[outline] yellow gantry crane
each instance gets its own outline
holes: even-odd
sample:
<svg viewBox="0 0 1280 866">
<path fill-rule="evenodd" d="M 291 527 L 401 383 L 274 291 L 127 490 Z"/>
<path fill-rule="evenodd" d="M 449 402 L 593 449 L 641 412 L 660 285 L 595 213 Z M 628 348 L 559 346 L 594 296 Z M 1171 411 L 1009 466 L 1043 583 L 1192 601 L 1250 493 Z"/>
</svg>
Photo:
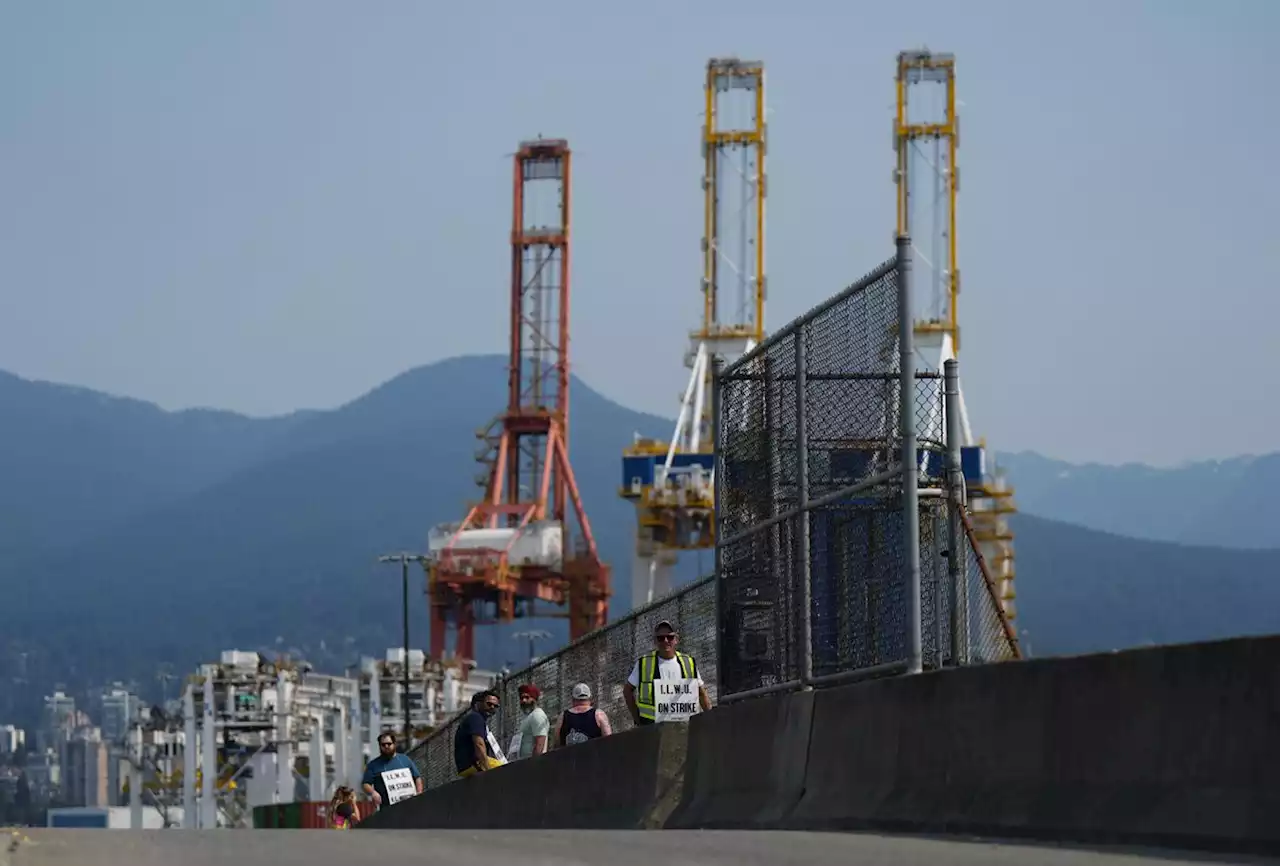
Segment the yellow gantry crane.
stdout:
<svg viewBox="0 0 1280 866">
<path fill-rule="evenodd" d="M 637 516 L 632 578 L 632 609 L 665 595 L 672 587 L 672 571 L 681 551 L 714 548 L 714 450 L 710 398 L 711 360 L 730 364 L 763 340 L 766 289 L 764 260 L 766 115 L 763 62 L 718 57 L 707 62 L 705 82 L 705 120 L 702 139 L 704 208 L 703 267 L 703 320 L 700 328 L 692 332 L 685 362 L 691 371 L 672 437 L 668 442 L 639 438 L 623 452 L 621 496 L 634 503 Z"/>
<path fill-rule="evenodd" d="M 893 177 L 897 186 L 897 234 L 910 234 L 916 261 L 921 262 L 914 304 L 918 314 L 914 340 L 920 370 L 941 371 L 945 360 L 957 358 L 960 345 L 958 306 L 960 283 L 957 252 L 957 197 L 960 186 L 957 156 L 959 145 L 955 56 L 924 50 L 903 51 L 898 55 L 896 80 L 897 104 L 893 141 L 898 163 Z M 1013 535 L 1006 517 L 1015 511 L 1012 486 L 995 466 L 988 467 L 985 441 L 973 437 L 961 387 L 962 465 L 975 537 L 1001 593 L 1002 603 L 1010 620 L 1015 616 Z M 945 430 L 939 416 L 933 429 Z"/>
</svg>

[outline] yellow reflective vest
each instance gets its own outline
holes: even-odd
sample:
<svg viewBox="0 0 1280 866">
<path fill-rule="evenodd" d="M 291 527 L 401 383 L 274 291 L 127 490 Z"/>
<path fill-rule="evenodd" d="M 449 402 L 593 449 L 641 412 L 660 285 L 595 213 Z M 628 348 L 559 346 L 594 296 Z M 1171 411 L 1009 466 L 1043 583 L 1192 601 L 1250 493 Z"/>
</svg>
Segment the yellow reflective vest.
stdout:
<svg viewBox="0 0 1280 866">
<path fill-rule="evenodd" d="M 641 720 L 655 721 L 654 681 L 657 676 L 658 666 L 658 653 L 654 651 L 640 657 L 638 661 L 639 670 L 636 703 Z M 682 678 L 689 679 L 698 677 L 695 659 L 690 655 L 677 651 L 675 659 L 680 666 Z"/>
</svg>

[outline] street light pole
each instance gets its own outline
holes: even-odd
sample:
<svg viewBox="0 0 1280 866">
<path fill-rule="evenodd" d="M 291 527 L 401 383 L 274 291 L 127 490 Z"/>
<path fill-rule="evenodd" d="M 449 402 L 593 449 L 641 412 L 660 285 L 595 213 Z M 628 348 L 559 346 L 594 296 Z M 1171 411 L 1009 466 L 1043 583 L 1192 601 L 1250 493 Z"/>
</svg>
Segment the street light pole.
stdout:
<svg viewBox="0 0 1280 866">
<path fill-rule="evenodd" d="M 549 632 L 541 630 L 529 630 L 515 633 L 511 636 L 517 640 L 527 638 L 529 642 L 529 663 L 531 667 L 534 664 L 536 659 L 536 640 L 551 637 Z"/>
<path fill-rule="evenodd" d="M 409 699 L 410 684 L 409 651 L 410 634 L 409 627 L 409 591 L 408 566 L 410 562 L 423 562 L 427 558 L 420 554 L 399 553 L 386 555 L 379 557 L 379 563 L 400 562 L 402 572 L 402 601 L 403 683 L 404 737 L 406 753 L 411 745 L 411 723 Z"/>
</svg>

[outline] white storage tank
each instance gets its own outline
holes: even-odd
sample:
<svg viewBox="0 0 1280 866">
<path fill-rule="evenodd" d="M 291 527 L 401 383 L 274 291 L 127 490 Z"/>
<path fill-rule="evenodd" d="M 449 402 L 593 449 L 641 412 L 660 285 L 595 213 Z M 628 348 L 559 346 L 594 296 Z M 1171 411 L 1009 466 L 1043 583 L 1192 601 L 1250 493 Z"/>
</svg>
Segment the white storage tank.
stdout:
<svg viewBox="0 0 1280 866">
<path fill-rule="evenodd" d="M 403 663 L 405 658 L 405 651 L 403 647 L 395 647 L 386 649 L 385 658 L 386 663 L 391 664 L 398 665 Z M 425 654 L 423 650 L 417 649 L 410 649 L 408 653 L 408 662 L 411 669 L 421 669 L 425 663 Z"/>
<path fill-rule="evenodd" d="M 434 554 L 449 545 L 451 550 L 459 553 L 470 550 L 508 551 L 509 563 L 513 566 L 540 566 L 559 571 L 563 564 L 563 529 L 558 521 L 537 521 L 527 524 L 523 529 L 497 528 L 473 529 L 457 532 L 456 525 L 442 525 L 429 532 L 429 548 Z"/>
<path fill-rule="evenodd" d="M 528 524 L 512 546 L 509 556 L 509 563 L 514 566 L 532 565 L 545 567 L 558 571 L 563 567 L 563 529 L 558 521 L 539 521 Z"/>
<path fill-rule="evenodd" d="M 221 665 L 243 669 L 256 670 L 259 663 L 259 654 L 251 651 L 229 650 L 221 652 Z"/>
<path fill-rule="evenodd" d="M 452 543 L 452 550 L 486 548 L 500 551 L 507 548 L 517 531 L 510 528 L 482 529 L 470 529 L 459 533 L 457 524 L 442 524 L 428 531 L 428 548 L 431 553 L 437 553 Z"/>
</svg>

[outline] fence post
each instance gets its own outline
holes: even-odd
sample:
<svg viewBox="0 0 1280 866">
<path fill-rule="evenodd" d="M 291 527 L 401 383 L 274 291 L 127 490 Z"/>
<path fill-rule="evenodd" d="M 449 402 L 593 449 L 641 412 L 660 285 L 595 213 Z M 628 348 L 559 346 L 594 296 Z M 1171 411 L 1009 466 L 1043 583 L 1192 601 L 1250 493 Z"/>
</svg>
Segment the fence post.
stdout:
<svg viewBox="0 0 1280 866">
<path fill-rule="evenodd" d="M 958 363 L 954 358 L 944 361 L 944 396 L 945 432 L 947 452 L 948 522 L 948 573 L 952 589 L 951 655 L 954 665 L 967 665 L 969 660 L 969 627 L 966 540 L 961 530 L 960 515 L 965 505 L 966 492 L 961 460 L 962 437 L 960 423 Z"/>
<path fill-rule="evenodd" d="M 796 398 L 796 461 L 797 505 L 800 510 L 796 517 L 795 541 L 796 559 L 794 573 L 798 583 L 801 612 L 800 628 L 802 648 L 800 662 L 800 682 L 802 688 L 809 688 L 813 673 L 812 604 L 808 467 L 807 404 L 807 325 L 802 322 L 795 333 Z"/>
<path fill-rule="evenodd" d="M 498 723 L 499 732 L 498 734 L 499 742 L 509 742 L 508 727 L 507 721 L 513 709 L 511 698 L 512 698 L 512 679 L 509 673 L 502 673 L 500 681 L 500 685 L 497 690 L 499 695 L 502 709 L 499 710 Z M 518 696 L 514 702 L 518 705 Z"/>
<path fill-rule="evenodd" d="M 914 322 L 911 293 L 911 273 L 912 269 L 911 242 L 909 235 L 901 234 L 897 237 L 896 261 L 898 298 L 899 386 L 899 400 L 902 443 L 902 499 L 906 564 L 906 582 L 909 599 L 909 644 L 908 673 L 919 673 L 923 670 L 922 613 L 919 530 L 919 503 L 915 402 Z"/>
<path fill-rule="evenodd" d="M 722 362 L 719 356 L 713 353 L 708 357 L 711 383 L 711 416 L 713 461 L 713 514 L 712 518 L 713 564 L 715 587 L 716 650 L 717 696 L 724 696 L 726 646 L 726 623 L 727 609 L 724 598 L 724 582 L 722 578 L 721 517 L 721 497 L 720 492 L 724 478 L 721 426 L 722 422 Z"/>
</svg>

